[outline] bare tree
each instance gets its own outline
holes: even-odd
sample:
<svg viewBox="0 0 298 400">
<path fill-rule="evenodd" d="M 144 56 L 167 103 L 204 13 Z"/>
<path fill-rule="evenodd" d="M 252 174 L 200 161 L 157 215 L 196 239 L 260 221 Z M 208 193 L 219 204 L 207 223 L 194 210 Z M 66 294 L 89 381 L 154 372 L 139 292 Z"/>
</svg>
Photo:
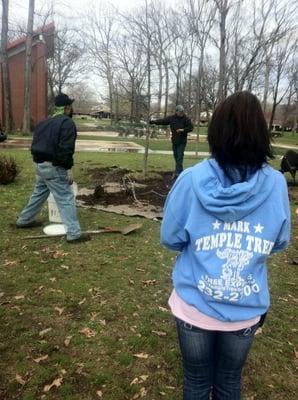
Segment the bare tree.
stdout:
<svg viewBox="0 0 298 400">
<path fill-rule="evenodd" d="M 23 121 L 22 132 L 27 133 L 31 131 L 31 104 L 32 82 L 32 52 L 33 32 L 34 16 L 35 0 L 29 0 L 28 19 L 26 37 L 25 62 L 24 88 L 24 104 Z"/>
<path fill-rule="evenodd" d="M 53 103 L 55 95 L 62 92 L 69 82 L 76 83 L 80 80 L 80 74 L 87 68 L 81 61 L 82 56 L 84 53 L 84 48 L 78 32 L 76 29 L 71 29 L 65 25 L 55 30 L 54 47 L 54 52 L 52 57 L 48 61 L 48 78 L 50 94 L 50 104 Z"/>
<path fill-rule="evenodd" d="M 111 115 L 111 123 L 113 122 L 114 100 L 114 68 L 115 62 L 113 50 L 114 40 L 114 30 L 116 22 L 115 17 L 116 9 L 103 8 L 102 5 L 98 4 L 97 8 L 90 10 L 86 19 L 87 29 L 84 35 L 86 42 L 87 50 L 89 54 L 93 71 L 100 77 L 106 80 L 108 88 L 108 96 Z"/>
<path fill-rule="evenodd" d="M 219 13 L 220 20 L 219 24 L 220 28 L 220 43 L 219 48 L 220 52 L 219 63 L 219 71 L 218 94 L 218 99 L 219 101 L 223 100 L 226 96 L 225 88 L 226 82 L 226 34 L 227 36 L 226 27 L 226 21 L 229 10 L 231 6 L 230 0 L 214 0 L 216 6 Z"/>
<path fill-rule="evenodd" d="M 199 56 L 198 75 L 196 81 L 195 110 L 194 117 L 197 124 L 196 133 L 197 137 L 196 154 L 198 154 L 199 139 L 200 129 L 200 119 L 202 103 L 202 86 L 204 66 L 205 51 L 207 42 L 210 37 L 210 32 L 213 26 L 216 9 L 206 0 L 199 1 L 189 0 L 188 3 L 188 7 L 186 10 L 188 17 L 189 22 L 189 26 L 196 36 L 196 42 L 199 48 Z"/>
<path fill-rule="evenodd" d="M 290 35 L 276 48 L 275 53 L 275 67 L 274 65 L 275 72 L 273 88 L 273 101 L 271 114 L 269 124 L 269 129 L 271 132 L 272 128 L 274 119 L 277 106 L 284 98 L 287 94 L 290 88 L 290 83 L 288 83 L 283 91 L 280 91 L 280 83 L 283 77 L 286 72 L 287 64 L 290 56 L 295 53 L 295 48 L 297 52 L 297 41 L 291 42 L 292 37 Z"/>
<path fill-rule="evenodd" d="M 8 30 L 8 18 L 9 4 L 9 0 L 2 0 L 2 18 L 1 41 L 1 50 L 0 59 L 2 70 L 2 74 L 4 94 L 5 129 L 7 133 L 12 131 L 13 122 L 11 104 L 11 93 L 10 89 L 9 68 L 8 56 L 7 52 Z"/>
<path fill-rule="evenodd" d="M 147 62 L 144 56 L 143 50 L 140 44 L 131 39 L 131 32 L 118 37 L 119 39 L 116 48 L 118 54 L 119 72 L 117 82 L 125 93 L 126 91 L 130 104 L 130 108 L 129 112 L 131 121 L 138 120 L 140 117 L 140 93 L 143 87 L 146 74 L 146 64 Z"/>
</svg>

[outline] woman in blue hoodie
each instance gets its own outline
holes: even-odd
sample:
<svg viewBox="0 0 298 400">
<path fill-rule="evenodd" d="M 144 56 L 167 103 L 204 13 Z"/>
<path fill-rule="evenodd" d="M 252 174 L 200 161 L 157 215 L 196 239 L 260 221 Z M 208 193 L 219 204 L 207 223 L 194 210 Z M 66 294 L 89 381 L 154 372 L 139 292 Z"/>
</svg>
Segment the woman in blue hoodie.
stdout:
<svg viewBox="0 0 298 400">
<path fill-rule="evenodd" d="M 213 400 L 239 400 L 241 389 L 241 373 L 257 329 L 262 323 L 269 306 L 269 297 L 266 262 L 269 255 L 282 250 L 288 245 L 290 233 L 290 213 L 286 181 L 281 173 L 269 166 L 267 160 L 272 157 L 268 128 L 258 98 L 249 92 L 240 92 L 227 97 L 215 110 L 208 129 L 208 140 L 211 154 L 210 158 L 186 170 L 179 176 L 167 198 L 161 230 L 161 242 L 169 248 L 180 252 L 176 259 L 172 277 L 174 286 L 169 302 L 172 312 L 176 318 L 177 329 L 183 364 L 184 377 L 183 400 L 208 400 L 211 392 Z"/>
</svg>

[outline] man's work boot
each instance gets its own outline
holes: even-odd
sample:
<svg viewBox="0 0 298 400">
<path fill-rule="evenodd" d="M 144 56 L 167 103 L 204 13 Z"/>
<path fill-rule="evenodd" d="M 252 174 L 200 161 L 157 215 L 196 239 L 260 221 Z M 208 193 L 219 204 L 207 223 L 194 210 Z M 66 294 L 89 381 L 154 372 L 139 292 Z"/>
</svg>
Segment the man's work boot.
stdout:
<svg viewBox="0 0 298 400">
<path fill-rule="evenodd" d="M 84 242 L 92 240 L 91 239 L 91 235 L 86 233 L 82 233 L 78 238 L 71 240 L 67 240 L 67 243 L 75 244 Z"/>
</svg>

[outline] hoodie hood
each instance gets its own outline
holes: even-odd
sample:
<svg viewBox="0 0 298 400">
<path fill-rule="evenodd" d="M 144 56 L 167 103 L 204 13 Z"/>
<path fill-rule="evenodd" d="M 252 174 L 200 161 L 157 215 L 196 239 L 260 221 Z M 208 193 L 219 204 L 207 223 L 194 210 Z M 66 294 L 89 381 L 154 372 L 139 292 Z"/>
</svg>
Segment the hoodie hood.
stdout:
<svg viewBox="0 0 298 400">
<path fill-rule="evenodd" d="M 211 214 L 222 221 L 229 222 L 240 220 L 260 206 L 268 197 L 273 189 L 275 181 L 275 174 L 270 173 L 271 167 L 266 164 L 254 173 L 248 176 L 247 180 L 241 182 L 238 171 L 236 170 L 232 171 L 233 179 L 228 178 L 215 159 L 208 159 L 192 168 L 192 181 L 193 189 L 198 199 L 204 208 Z"/>
</svg>

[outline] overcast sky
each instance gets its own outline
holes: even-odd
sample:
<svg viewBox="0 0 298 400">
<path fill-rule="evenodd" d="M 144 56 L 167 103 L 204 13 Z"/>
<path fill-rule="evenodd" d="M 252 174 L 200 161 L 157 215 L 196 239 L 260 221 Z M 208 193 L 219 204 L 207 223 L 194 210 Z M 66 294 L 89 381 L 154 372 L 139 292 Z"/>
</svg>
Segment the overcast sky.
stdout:
<svg viewBox="0 0 298 400">
<path fill-rule="evenodd" d="M 37 11 L 49 8 L 49 4 L 53 3 L 54 9 L 55 12 L 61 14 L 66 18 L 77 18 L 81 12 L 87 9 L 90 9 L 91 4 L 101 4 L 106 5 L 111 4 L 121 10 L 126 10 L 139 6 L 137 5 L 145 4 L 145 0 L 114 0 L 110 1 L 100 0 L 35 0 L 35 7 Z M 28 7 L 29 0 L 10 0 L 10 16 L 17 20 L 23 19 L 27 17 Z M 169 5 L 173 5 L 177 4 L 177 0 L 164 0 L 163 2 Z"/>
</svg>

